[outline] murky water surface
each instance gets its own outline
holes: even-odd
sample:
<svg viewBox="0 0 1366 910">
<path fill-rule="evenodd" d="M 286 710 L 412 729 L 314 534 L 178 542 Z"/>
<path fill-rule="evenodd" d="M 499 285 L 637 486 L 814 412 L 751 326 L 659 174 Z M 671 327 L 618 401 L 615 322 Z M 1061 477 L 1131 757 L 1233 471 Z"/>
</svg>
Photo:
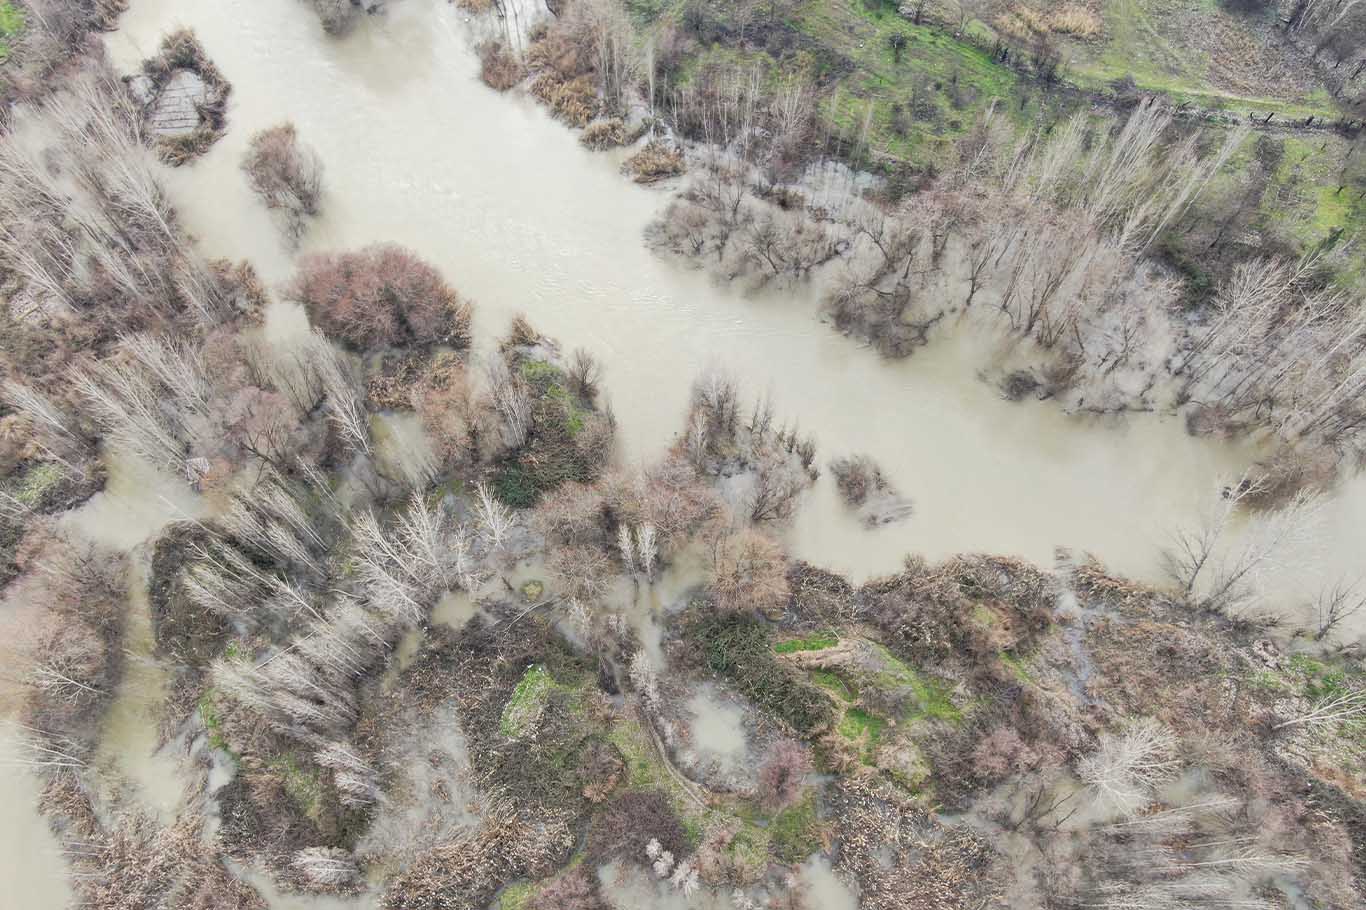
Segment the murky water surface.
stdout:
<svg viewBox="0 0 1366 910">
<path fill-rule="evenodd" d="M 234 87 L 227 134 L 199 163 L 164 174 L 172 199 L 207 255 L 250 260 L 275 288 L 290 277 L 298 253 L 390 241 L 408 245 L 439 266 L 456 288 L 477 303 L 476 334 L 485 350 L 518 312 L 569 348 L 584 346 L 602 357 L 627 461 L 651 460 L 677 437 L 693 378 L 713 366 L 733 372 L 753 395 L 770 394 L 777 408 L 820 442 L 823 457 L 866 452 L 915 505 L 910 520 L 870 532 L 840 502 L 828 477 L 812 490 L 788 533 L 795 556 L 863 578 L 894 570 L 907 552 L 937 557 L 968 550 L 1014 554 L 1049 565 L 1056 545 L 1096 554 L 1122 573 L 1157 578 L 1159 550 L 1177 524 L 1191 521 L 1222 477 L 1240 473 L 1254 456 L 1252 449 L 1190 438 L 1177 419 L 1140 416 L 1120 421 L 1072 420 L 1048 403 L 1009 404 L 977 377 L 999 340 L 953 331 L 906 362 L 888 363 L 819 324 L 814 290 L 789 290 L 750 297 L 649 253 L 640 233 L 665 201 L 664 191 L 638 188 L 616 172 L 623 154 L 593 154 L 526 97 L 496 95 L 478 83 L 466 17 L 450 3 L 397 0 L 342 41 L 324 39 L 307 3 L 286 0 L 135 0 L 108 43 L 117 65 L 130 73 L 172 27 L 190 25 Z M 164 682 L 149 655 L 144 574 L 138 569 L 130 602 L 130 668 L 108 720 L 101 756 L 119 770 L 149 808 L 170 814 L 181 797 L 170 757 L 156 750 L 155 724 L 146 711 Z M 238 166 L 253 131 L 290 119 L 327 164 L 325 212 L 294 251 L 244 182 Z M 7 765 L 16 755 L 12 732 L 0 728 L 1 877 L 11 898 L 31 908 L 62 907 L 69 892 L 58 847 L 37 812 L 35 779 Z M 114 461 L 108 488 L 65 519 L 70 529 L 111 546 L 131 550 L 171 519 L 200 516 L 208 506 L 181 482 L 135 462 Z M 1366 516 L 1366 479 L 1357 479 L 1326 504 L 1313 560 L 1299 557 L 1275 586 L 1303 594 L 1319 578 L 1356 577 Z M 623 597 L 658 660 L 657 616 L 700 577 L 691 564 Z M 702 895 L 690 903 L 645 876 L 603 870 L 614 906 L 722 906 L 720 896 Z M 738 718 L 700 694 L 691 706 L 699 739 L 722 755 L 743 755 L 745 735 Z M 858 902 L 822 861 L 812 860 L 800 871 L 817 907 L 845 910 Z M 385 457 L 399 474 L 421 470 L 410 418 L 384 418 Z M 267 313 L 267 335 L 277 342 L 308 331 L 298 307 L 277 304 Z M 458 626 L 476 609 L 470 598 L 451 598 L 435 617 Z M 359 906 L 372 900 L 330 902 L 282 896 L 266 888 L 274 907 Z M 1277 607 L 1294 618 L 1307 598 L 1296 595 Z M 0 621 L 22 621 L 18 605 L 4 601 Z"/>
<path fill-rule="evenodd" d="M 1142 416 L 1117 423 L 1066 418 L 1050 403 L 1009 404 L 976 376 L 990 352 L 975 332 L 943 339 L 904 363 L 887 363 L 816 321 L 816 295 L 806 288 L 750 298 L 650 253 L 640 233 L 665 200 L 664 191 L 638 188 L 616 172 L 621 155 L 591 153 L 533 102 L 516 94 L 499 96 L 480 84 L 463 14 L 450 4 L 397 0 L 342 41 L 325 41 L 305 4 L 259 0 L 137 0 L 109 42 L 119 64 L 130 69 L 176 24 L 191 25 L 233 87 L 228 134 L 194 165 L 167 173 L 171 195 L 208 254 L 250 259 L 276 287 L 293 273 L 294 258 L 266 210 L 248 190 L 238 166 L 252 131 L 289 118 L 327 164 L 325 212 L 304 239 L 303 251 L 393 241 L 410 246 L 439 266 L 454 285 L 477 303 L 476 334 L 485 346 L 518 311 L 569 347 L 585 346 L 602 357 L 628 460 L 652 458 L 676 437 L 692 379 L 711 365 L 734 371 L 755 395 L 770 392 L 778 408 L 817 438 L 825 458 L 853 451 L 869 453 L 916 506 L 912 520 L 870 533 L 839 504 L 828 479 L 816 486 L 790 533 L 796 555 L 862 577 L 894 570 L 908 551 L 940 556 L 969 549 L 1013 553 L 1047 564 L 1056 544 L 1093 552 L 1123 572 L 1151 577 L 1157 573 L 1156 551 L 1176 521 L 1213 490 L 1217 476 L 1242 471 L 1249 453 L 1187 436 L 1179 420 Z"/>
</svg>

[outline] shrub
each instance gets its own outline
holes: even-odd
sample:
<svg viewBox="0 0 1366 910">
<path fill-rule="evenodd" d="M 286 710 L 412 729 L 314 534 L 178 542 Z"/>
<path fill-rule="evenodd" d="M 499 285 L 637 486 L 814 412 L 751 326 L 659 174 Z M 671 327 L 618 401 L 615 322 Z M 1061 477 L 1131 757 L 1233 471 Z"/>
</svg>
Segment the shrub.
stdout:
<svg viewBox="0 0 1366 910">
<path fill-rule="evenodd" d="M 252 188 L 270 208 L 283 209 L 296 219 L 318 214 L 321 191 L 322 163 L 312 148 L 299 143 L 293 123 L 286 123 L 257 132 L 251 139 L 242 167 Z"/>
<path fill-rule="evenodd" d="M 443 279 L 436 270 L 412 252 L 396 245 L 374 245 L 355 252 L 316 254 L 303 258 L 298 275 L 285 291 L 287 297 L 304 305 L 314 323 L 330 336 L 357 350 L 374 350 L 388 346 L 430 345 L 443 344 L 458 348 L 468 347 L 472 308 Z"/>
<path fill-rule="evenodd" d="M 828 729 L 833 721 L 834 713 L 831 701 L 823 692 L 779 663 L 772 651 L 770 636 L 760 620 L 748 613 L 701 613 L 690 622 L 684 638 L 696 645 L 697 660 L 708 670 L 730 679 L 743 694 L 808 738 Z"/>
<path fill-rule="evenodd" d="M 514 53 L 509 50 L 505 43 L 500 40 L 490 40 L 480 44 L 478 49 L 481 65 L 480 77 L 486 85 L 500 92 L 509 90 L 520 82 L 525 72 L 524 66 Z"/>
<path fill-rule="evenodd" d="M 610 802 L 594 820 L 589 830 L 586 858 L 590 868 L 615 860 L 644 865 L 648 863 L 646 848 L 651 839 L 657 840 L 663 848 L 678 857 L 685 853 L 688 845 L 684 827 L 664 793 L 656 790 L 626 792 Z"/>
<path fill-rule="evenodd" d="M 580 143 L 591 149 L 600 150 L 622 145 L 625 141 L 626 136 L 624 122 L 618 118 L 596 121 L 586 127 L 580 137 Z"/>
<path fill-rule="evenodd" d="M 719 608 L 729 611 L 753 611 L 768 615 L 780 614 L 790 597 L 786 576 L 786 560 L 780 546 L 770 538 L 757 532 L 747 529 L 727 536 L 714 551 L 711 575 L 711 588 Z"/>
<path fill-rule="evenodd" d="M 647 184 L 682 174 L 684 170 L 684 157 L 682 151 L 657 141 L 652 141 L 625 161 L 623 168 L 638 183 Z"/>
<path fill-rule="evenodd" d="M 760 800 L 770 809 L 781 809 L 793 805 L 801 796 L 806 775 L 812 771 L 812 765 L 804 749 L 792 739 L 781 739 L 772 746 L 766 760 L 759 773 L 758 784 Z"/>
</svg>

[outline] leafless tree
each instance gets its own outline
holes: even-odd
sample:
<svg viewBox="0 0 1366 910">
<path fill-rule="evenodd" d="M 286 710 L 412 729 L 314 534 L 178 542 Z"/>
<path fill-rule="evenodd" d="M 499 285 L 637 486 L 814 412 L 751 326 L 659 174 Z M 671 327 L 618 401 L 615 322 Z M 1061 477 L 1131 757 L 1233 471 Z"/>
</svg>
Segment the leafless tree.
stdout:
<svg viewBox="0 0 1366 910">
<path fill-rule="evenodd" d="M 1102 733 L 1098 749 L 1081 760 L 1078 766 L 1078 775 L 1097 795 L 1123 816 L 1134 816 L 1152 801 L 1154 788 L 1175 776 L 1178 768 L 1175 736 L 1157 721 L 1149 719 L 1132 722 L 1122 733 Z"/>
<path fill-rule="evenodd" d="M 1338 626 L 1362 610 L 1366 603 L 1366 596 L 1361 593 L 1357 584 L 1346 584 L 1340 583 L 1320 592 L 1316 601 L 1316 624 L 1315 641 L 1321 641 L 1328 637 Z"/>
<path fill-rule="evenodd" d="M 521 449 L 527 442 L 532 425 L 531 396 L 525 382 L 518 376 L 514 376 L 503 359 L 493 355 L 485 364 L 485 373 L 488 390 L 495 409 L 501 418 L 504 443 L 512 450 Z"/>
</svg>

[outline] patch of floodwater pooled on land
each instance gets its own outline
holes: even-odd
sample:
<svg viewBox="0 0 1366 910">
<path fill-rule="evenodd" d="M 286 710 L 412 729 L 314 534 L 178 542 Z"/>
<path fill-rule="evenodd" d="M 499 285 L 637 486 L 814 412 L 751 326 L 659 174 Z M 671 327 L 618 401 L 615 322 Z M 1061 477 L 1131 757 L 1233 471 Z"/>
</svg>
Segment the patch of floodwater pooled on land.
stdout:
<svg viewBox="0 0 1366 910">
<path fill-rule="evenodd" d="M 406 707 L 390 723 L 379 758 L 379 764 L 394 771 L 395 779 L 383 791 L 377 805 L 373 821 L 356 846 L 357 857 L 379 869 L 391 871 L 400 857 L 410 856 L 449 841 L 462 831 L 472 829 L 479 824 L 478 797 L 473 785 L 467 742 L 460 725 L 457 708 L 452 701 L 426 714 Z"/>
<path fill-rule="evenodd" d="M 128 602 L 125 617 L 124 647 L 126 656 L 125 670 L 114 700 L 106 711 L 97 750 L 97 762 L 103 781 L 109 781 L 164 823 L 172 821 L 184 803 L 188 778 L 184 750 L 184 741 L 178 737 L 163 745 L 160 734 L 159 712 L 168 691 L 168 670 L 156 659 L 148 594 L 148 573 L 144 560 L 136 556 L 130 561 Z"/>
<path fill-rule="evenodd" d="M 375 448 L 379 470 L 382 475 L 401 481 L 416 489 L 424 488 L 437 473 L 438 459 L 417 413 L 386 411 L 371 415 L 371 433 Z"/>
<path fill-rule="evenodd" d="M 751 756 L 745 707 L 710 684 L 702 684 L 685 702 L 685 716 L 688 721 L 686 742 L 678 763 L 690 772 L 689 776 L 707 782 L 727 782 L 730 790 L 753 787 L 756 781 L 756 763 Z"/>
<path fill-rule="evenodd" d="M 60 522 L 92 542 L 118 550 L 128 550 L 152 538 L 168 523 L 177 520 L 202 518 L 210 512 L 210 504 L 190 487 L 184 478 L 156 468 L 133 456 L 115 454 L 106 457 L 108 477 L 105 487 L 79 507 L 61 517 Z"/>
<path fill-rule="evenodd" d="M 797 886 L 803 889 L 806 901 L 805 905 L 813 910 L 858 910 L 859 905 L 858 898 L 841 877 L 834 872 L 828 859 L 819 855 L 813 857 L 802 866 L 797 876 Z"/>
</svg>

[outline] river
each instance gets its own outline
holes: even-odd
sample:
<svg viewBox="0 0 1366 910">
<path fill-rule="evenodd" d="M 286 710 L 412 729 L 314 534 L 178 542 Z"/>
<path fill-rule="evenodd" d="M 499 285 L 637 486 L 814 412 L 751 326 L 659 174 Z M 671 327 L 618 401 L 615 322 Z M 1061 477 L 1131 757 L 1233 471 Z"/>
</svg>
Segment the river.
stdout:
<svg viewBox="0 0 1366 910">
<path fill-rule="evenodd" d="M 440 267 L 452 284 L 476 303 L 476 336 L 486 345 L 519 311 L 567 347 L 585 346 L 605 361 L 607 393 L 619 418 L 625 459 L 652 459 L 676 437 L 693 379 L 709 367 L 729 369 L 753 395 L 770 393 L 781 416 L 796 420 L 820 444 L 822 460 L 853 452 L 869 453 L 916 506 L 912 520 L 870 533 L 841 505 L 828 478 L 817 485 L 788 534 L 794 555 L 862 578 L 894 570 L 907 552 L 936 557 L 969 550 L 1016 554 L 1048 565 L 1058 544 L 1095 554 L 1122 573 L 1155 579 L 1160 545 L 1215 491 L 1219 478 L 1240 473 L 1251 460 L 1250 448 L 1191 438 L 1178 418 L 1140 415 L 1120 420 L 1076 419 L 1047 402 L 1010 403 L 977 377 L 996 341 L 954 332 L 903 362 L 889 363 L 819 323 L 814 292 L 801 290 L 750 296 L 655 255 L 642 244 L 642 230 L 665 201 L 664 191 L 640 188 L 617 173 L 622 153 L 592 153 L 525 95 L 499 95 L 480 84 L 464 13 L 447 3 L 398 0 L 340 40 L 325 39 L 306 3 L 265 0 L 136 0 L 109 41 L 117 64 L 130 71 L 173 25 L 190 25 L 233 86 L 226 135 L 195 164 L 166 173 L 171 197 L 208 255 L 250 259 L 274 288 L 291 276 L 295 257 L 238 169 L 252 132 L 289 119 L 326 164 L 323 213 L 303 240 L 302 252 L 392 241 L 409 246 Z"/>
</svg>

